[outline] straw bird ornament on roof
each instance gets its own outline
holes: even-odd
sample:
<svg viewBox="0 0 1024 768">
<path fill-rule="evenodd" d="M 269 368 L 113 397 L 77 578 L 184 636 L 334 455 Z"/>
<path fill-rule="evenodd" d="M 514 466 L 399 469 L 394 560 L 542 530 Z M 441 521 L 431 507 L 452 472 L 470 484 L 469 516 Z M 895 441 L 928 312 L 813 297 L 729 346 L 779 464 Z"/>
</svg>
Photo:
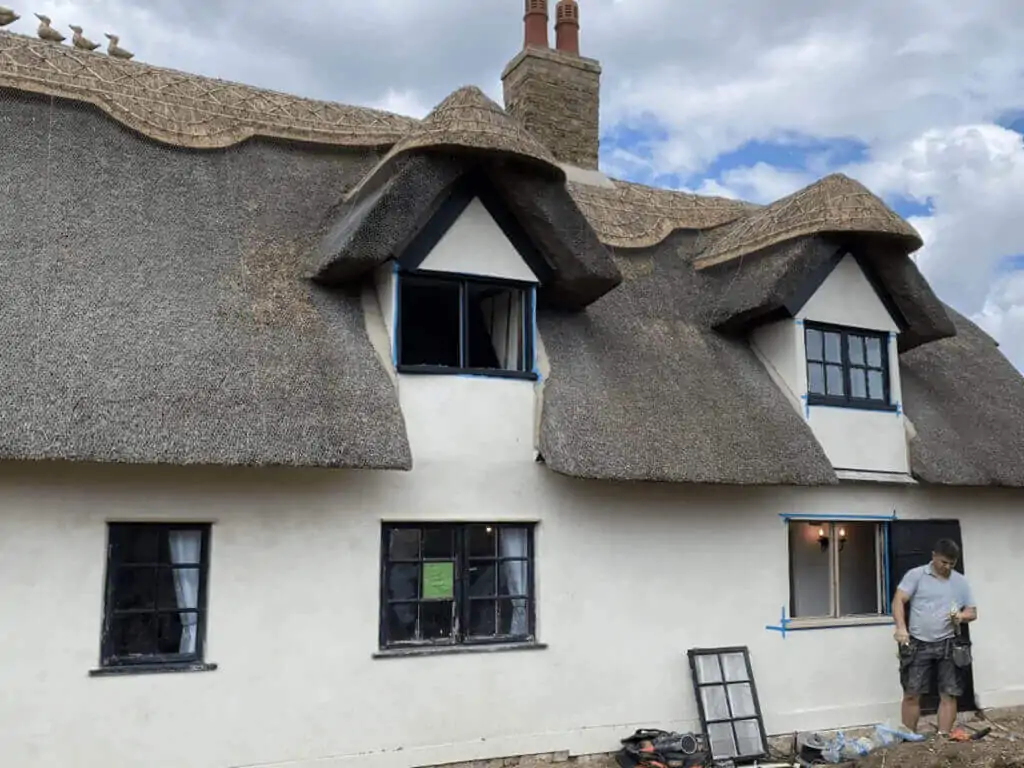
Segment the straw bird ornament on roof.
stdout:
<svg viewBox="0 0 1024 768">
<path fill-rule="evenodd" d="M 65 37 L 59 32 L 51 27 L 51 19 L 45 15 L 39 14 L 34 14 L 41 21 L 37 30 L 37 34 L 40 39 L 59 43 L 64 41 Z"/>
<path fill-rule="evenodd" d="M 12 10 L 4 6 L 0 6 L 0 27 L 6 26 L 18 20 L 20 16 Z"/>
<path fill-rule="evenodd" d="M 119 40 L 119 36 L 107 33 L 105 35 L 109 41 L 107 52 L 110 56 L 126 60 L 133 58 L 134 54 L 118 46 Z"/>
<path fill-rule="evenodd" d="M 83 36 L 82 31 L 83 33 L 82 27 L 75 25 L 69 25 L 69 27 L 74 33 L 72 39 L 74 47 L 81 50 L 92 51 L 99 47 L 99 43 L 96 43 Z"/>
</svg>

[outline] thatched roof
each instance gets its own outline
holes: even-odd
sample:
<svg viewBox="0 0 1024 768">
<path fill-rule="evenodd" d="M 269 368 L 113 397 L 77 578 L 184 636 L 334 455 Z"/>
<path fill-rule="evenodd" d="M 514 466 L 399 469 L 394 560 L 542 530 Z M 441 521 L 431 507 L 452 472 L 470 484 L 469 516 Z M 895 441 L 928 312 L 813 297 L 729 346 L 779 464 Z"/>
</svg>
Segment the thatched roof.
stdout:
<svg viewBox="0 0 1024 768">
<path fill-rule="evenodd" d="M 391 257 L 400 258 L 430 217 L 453 195 L 466 204 L 479 193 L 484 202 L 511 231 L 506 233 L 511 241 L 536 250 L 547 274 L 539 296 L 543 303 L 569 309 L 583 309 L 617 286 L 622 279 L 610 254 L 572 200 L 563 183 L 522 169 L 518 170 L 502 162 L 503 154 L 500 150 L 495 163 L 475 152 L 471 155 L 433 152 L 409 155 L 388 163 L 387 173 L 374 172 L 372 182 L 364 185 L 342 205 L 313 255 L 312 276 L 324 285 L 341 285 L 359 278 Z"/>
<path fill-rule="evenodd" d="M 1024 486 L 1024 379 L 1000 351 L 994 341 L 976 326 L 951 308 L 946 308 L 956 327 L 956 336 L 922 346 L 901 356 L 901 379 L 906 413 L 915 428 L 916 436 L 910 443 L 911 459 L 915 475 L 927 483 L 969 486 Z"/>
<path fill-rule="evenodd" d="M 548 466 L 558 472 L 585 478 L 709 483 L 818 485 L 838 482 L 830 463 L 805 421 L 767 374 L 745 340 L 729 338 L 712 330 L 705 321 L 718 297 L 706 288 L 708 279 L 690 266 L 696 246 L 692 235 L 680 234 L 653 248 L 638 252 L 620 252 L 617 261 L 626 279 L 617 289 L 582 314 L 540 313 L 539 327 L 551 369 L 545 385 L 539 449 Z"/>
<path fill-rule="evenodd" d="M 5 199 L 0 237 L 0 323 L 5 343 L 0 355 L 0 458 L 59 458 L 116 461 L 408 468 L 412 459 L 387 359 L 371 345 L 359 292 L 373 267 L 401 253 L 456 196 L 484 188 L 498 202 L 514 243 L 542 254 L 544 275 L 538 319 L 547 362 L 538 448 L 551 469 L 580 477 L 741 484 L 831 484 L 837 478 L 809 427 L 751 351 L 744 335 L 758 324 L 793 314 L 847 251 L 854 254 L 901 325 L 904 406 L 917 434 L 910 444 L 913 472 L 927 483 L 1024 485 L 1024 382 L 987 336 L 939 302 L 907 254 L 921 244 L 917 233 L 859 184 L 835 175 L 767 207 L 616 181 L 567 181 L 550 153 L 476 88 L 459 89 L 422 122 L 376 111 L 302 99 L 104 57 L 0 31 L 0 187 L 19 191 Z"/>
<path fill-rule="evenodd" d="M 888 236 L 904 245 L 907 253 L 922 246 L 922 240 L 915 230 L 861 184 L 841 174 L 833 174 L 734 222 L 711 235 L 695 265 L 699 269 L 710 267 L 785 241 L 808 235 L 842 232 Z"/>
<path fill-rule="evenodd" d="M 409 133 L 417 121 L 382 111 L 317 101 L 110 57 L 100 52 L 88 52 L 0 30 L 0 86 L 93 104 L 121 123 L 153 139 L 175 146 L 195 148 L 223 148 L 257 136 L 344 146 L 388 147 Z"/>
<path fill-rule="evenodd" d="M 369 152 L 308 151 L 266 142 L 250 142 L 228 151 L 200 153 L 168 148 L 121 129 L 89 107 L 0 90 L 0 188 L 18 191 L 4 197 L 0 242 L 0 334 L 5 340 L 0 355 L 0 458 L 56 458 L 124 462 L 409 468 L 411 457 L 394 386 L 368 338 L 359 295 L 320 288 L 297 277 L 325 213 L 378 159 Z"/>
</svg>

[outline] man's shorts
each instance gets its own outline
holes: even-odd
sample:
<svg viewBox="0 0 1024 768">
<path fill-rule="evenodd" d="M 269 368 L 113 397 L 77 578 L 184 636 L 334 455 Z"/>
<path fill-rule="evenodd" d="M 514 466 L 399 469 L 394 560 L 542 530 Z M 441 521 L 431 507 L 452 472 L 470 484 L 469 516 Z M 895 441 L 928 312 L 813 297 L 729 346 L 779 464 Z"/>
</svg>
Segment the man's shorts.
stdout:
<svg viewBox="0 0 1024 768">
<path fill-rule="evenodd" d="M 937 672 L 939 694 L 958 698 L 963 692 L 963 671 L 953 664 L 950 641 L 925 642 L 911 638 L 909 645 L 900 647 L 900 678 L 904 693 L 914 695 L 931 693 L 932 681 Z"/>
</svg>

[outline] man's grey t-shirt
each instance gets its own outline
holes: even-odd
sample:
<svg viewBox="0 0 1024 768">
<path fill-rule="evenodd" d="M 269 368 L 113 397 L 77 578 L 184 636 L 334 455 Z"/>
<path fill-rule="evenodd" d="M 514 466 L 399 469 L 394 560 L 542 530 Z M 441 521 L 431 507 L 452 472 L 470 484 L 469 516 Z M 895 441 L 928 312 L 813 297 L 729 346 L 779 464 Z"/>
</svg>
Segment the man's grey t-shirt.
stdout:
<svg viewBox="0 0 1024 768">
<path fill-rule="evenodd" d="M 947 580 L 935 575 L 930 564 L 910 569 L 897 587 L 910 597 L 910 609 L 908 621 L 908 631 L 911 637 L 927 642 L 934 642 L 953 637 L 954 630 L 950 615 L 953 604 L 960 610 L 974 605 L 972 592 L 966 578 L 953 570 Z"/>
</svg>

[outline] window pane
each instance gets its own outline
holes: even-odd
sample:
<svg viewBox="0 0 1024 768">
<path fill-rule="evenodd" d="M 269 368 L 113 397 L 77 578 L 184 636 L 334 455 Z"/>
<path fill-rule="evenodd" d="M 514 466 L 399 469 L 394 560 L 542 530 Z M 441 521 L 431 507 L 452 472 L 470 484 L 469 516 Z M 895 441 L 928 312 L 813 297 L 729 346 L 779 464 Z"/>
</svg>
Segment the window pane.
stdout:
<svg viewBox="0 0 1024 768">
<path fill-rule="evenodd" d="M 467 283 L 467 313 L 466 317 L 468 337 L 467 366 L 473 368 L 509 370 L 523 370 L 523 303 L 521 290 L 473 283 Z"/>
<path fill-rule="evenodd" d="M 709 686 L 700 688 L 706 719 L 709 720 L 720 720 L 729 719 L 730 715 L 727 702 L 725 686 Z"/>
<path fill-rule="evenodd" d="M 419 582 L 420 566 L 416 564 L 394 564 L 388 570 L 386 580 L 387 595 L 389 600 L 413 600 L 419 597 L 420 589 Z"/>
<path fill-rule="evenodd" d="M 717 656 L 709 655 L 699 655 L 695 657 L 696 661 L 697 680 L 700 684 L 719 682 L 723 679 Z"/>
<path fill-rule="evenodd" d="M 523 636 L 529 633 L 529 624 L 528 601 L 524 599 L 504 599 L 498 601 L 498 633 L 502 635 Z"/>
<path fill-rule="evenodd" d="M 760 727 L 757 720 L 743 720 L 734 723 L 737 739 L 737 750 L 739 755 L 755 755 L 765 753 L 765 746 Z"/>
<path fill-rule="evenodd" d="M 866 339 L 867 357 L 867 361 L 869 366 L 878 368 L 882 368 L 882 347 L 881 340 L 876 337 L 870 337 Z"/>
<path fill-rule="evenodd" d="M 195 651 L 190 647 L 182 648 L 183 628 L 183 621 L 195 621 L 195 614 L 164 613 L 159 615 L 157 622 L 157 652 L 161 654 L 177 654 Z"/>
<path fill-rule="evenodd" d="M 399 528 L 390 530 L 389 559 L 417 559 L 419 555 L 420 533 L 419 529 L 413 528 Z"/>
<path fill-rule="evenodd" d="M 850 368 L 850 374 L 851 396 L 857 398 L 867 398 L 867 380 L 866 371 L 861 368 Z"/>
<path fill-rule="evenodd" d="M 734 757 L 738 755 L 734 739 L 732 727 L 730 723 L 708 724 L 708 735 L 712 756 L 713 758 Z"/>
<path fill-rule="evenodd" d="M 868 371 L 868 394 L 871 399 L 881 401 L 885 400 L 883 381 L 883 373 L 880 371 Z"/>
<path fill-rule="evenodd" d="M 503 557 L 514 557 L 525 558 L 528 554 L 528 529 L 524 527 L 503 527 L 500 531 L 500 550 L 499 554 Z"/>
<path fill-rule="evenodd" d="M 428 282 L 400 275 L 400 356 L 399 363 L 406 365 L 429 365 L 455 367 L 460 365 L 461 322 L 460 317 L 460 285 L 454 282 Z"/>
<path fill-rule="evenodd" d="M 473 600 L 470 604 L 469 635 L 475 637 L 489 637 L 496 635 L 496 602 L 491 600 Z"/>
<path fill-rule="evenodd" d="M 751 687 L 749 683 L 741 683 L 739 684 L 733 684 L 728 686 L 728 692 L 729 702 L 732 709 L 733 717 L 737 718 L 742 717 L 756 716 Z"/>
<path fill-rule="evenodd" d="M 848 346 L 849 362 L 854 365 L 864 365 L 864 350 L 863 337 L 852 335 L 848 335 Z"/>
<path fill-rule="evenodd" d="M 478 563 L 469 567 L 469 593 L 471 597 L 493 597 L 497 595 L 496 586 L 496 573 L 497 569 L 495 563 Z"/>
<path fill-rule="evenodd" d="M 420 603 L 420 628 L 421 632 L 420 639 L 427 641 L 451 638 L 453 625 L 453 613 L 454 603 L 450 601 L 433 601 Z"/>
<path fill-rule="evenodd" d="M 806 334 L 807 360 L 812 361 L 822 361 L 823 347 L 822 335 L 820 331 L 813 329 L 807 329 Z"/>
<path fill-rule="evenodd" d="M 841 366 L 829 365 L 826 368 L 826 387 L 828 395 L 837 396 L 842 396 L 846 393 L 843 379 L 843 370 Z"/>
<path fill-rule="evenodd" d="M 416 635 L 417 612 L 418 608 L 416 603 L 401 603 L 389 605 L 386 610 L 386 626 L 388 639 L 392 642 L 402 642 L 414 640 Z"/>
<path fill-rule="evenodd" d="M 165 568 L 157 570 L 157 583 L 158 607 L 162 609 L 197 609 L 198 605 L 200 572 L 198 568 Z"/>
<path fill-rule="evenodd" d="M 722 665 L 725 671 L 725 679 L 730 682 L 735 681 L 744 681 L 748 680 L 748 674 L 745 659 L 743 653 L 729 653 L 721 655 Z"/>
<path fill-rule="evenodd" d="M 200 564 L 202 557 L 202 531 L 195 529 L 170 529 L 162 539 L 160 550 L 160 562 L 177 565 Z"/>
<path fill-rule="evenodd" d="M 789 522 L 789 541 L 791 562 L 792 592 L 790 609 L 792 617 L 818 617 L 830 615 L 830 562 L 827 548 L 822 548 L 818 536 L 820 530 L 824 537 L 829 535 L 829 524 L 814 525 L 798 521 Z"/>
<path fill-rule="evenodd" d="M 136 524 L 115 524 L 110 527 L 110 539 L 115 555 L 115 560 L 124 563 L 155 563 L 159 561 L 159 554 L 160 532 L 159 526 Z"/>
<path fill-rule="evenodd" d="M 114 655 L 121 657 L 148 655 L 155 654 L 157 647 L 157 631 L 156 614 L 150 613 L 118 616 L 113 618 L 111 622 L 111 636 Z"/>
<path fill-rule="evenodd" d="M 835 523 L 836 535 L 839 546 L 839 609 L 840 615 L 874 614 L 878 612 L 878 590 L 879 568 L 876 556 L 876 527 L 874 523 L 855 522 L 847 524 Z"/>
<path fill-rule="evenodd" d="M 453 528 L 423 528 L 423 559 L 454 559 Z"/>
<path fill-rule="evenodd" d="M 152 609 L 156 607 L 157 587 L 156 569 L 152 567 L 136 567 L 124 566 L 117 569 L 114 581 L 113 606 L 116 611 L 144 609 Z"/>
<path fill-rule="evenodd" d="M 842 363 L 841 346 L 841 335 L 837 333 L 826 332 L 824 334 L 825 362 L 838 363 Z"/>
<path fill-rule="evenodd" d="M 818 363 L 810 363 L 808 366 L 808 389 L 810 393 L 825 395 L 825 381 L 824 366 Z"/>
<path fill-rule="evenodd" d="M 499 593 L 503 596 L 528 596 L 527 565 L 526 561 L 502 561 L 500 568 Z"/>
<path fill-rule="evenodd" d="M 496 551 L 497 532 L 493 526 L 477 525 L 470 525 L 468 529 L 469 553 L 469 557 L 495 557 Z"/>
</svg>

